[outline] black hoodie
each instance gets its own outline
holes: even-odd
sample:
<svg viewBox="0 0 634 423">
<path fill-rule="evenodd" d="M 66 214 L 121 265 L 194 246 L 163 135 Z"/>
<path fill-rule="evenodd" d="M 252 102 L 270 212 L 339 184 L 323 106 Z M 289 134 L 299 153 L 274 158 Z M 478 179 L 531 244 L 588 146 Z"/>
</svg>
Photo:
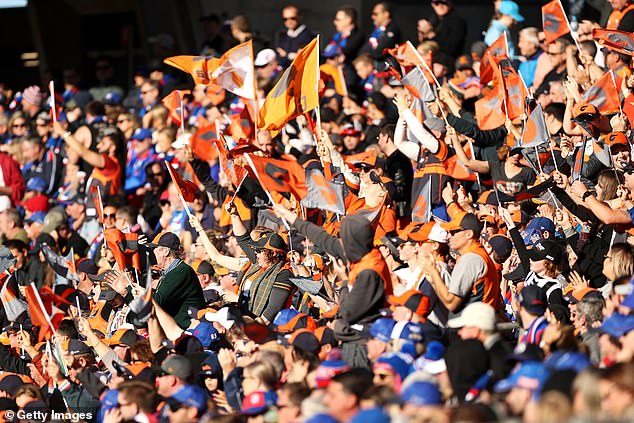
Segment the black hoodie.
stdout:
<svg viewBox="0 0 634 423">
<path fill-rule="evenodd" d="M 383 306 L 385 301 L 385 294 L 384 283 L 380 275 L 373 269 L 367 269 L 360 272 L 354 282 L 354 290 L 345 285 L 341 292 L 338 319 L 335 324 L 335 333 L 338 339 L 345 341 L 353 341 L 361 339 L 359 335 L 365 325 L 370 323 L 380 317 L 380 310 Z M 301 233 L 330 255 L 343 259 L 349 266 L 359 261 L 373 249 L 374 229 L 366 218 L 358 215 L 345 216 L 341 223 L 340 238 L 329 235 L 323 228 L 297 218 L 293 226 Z"/>
</svg>

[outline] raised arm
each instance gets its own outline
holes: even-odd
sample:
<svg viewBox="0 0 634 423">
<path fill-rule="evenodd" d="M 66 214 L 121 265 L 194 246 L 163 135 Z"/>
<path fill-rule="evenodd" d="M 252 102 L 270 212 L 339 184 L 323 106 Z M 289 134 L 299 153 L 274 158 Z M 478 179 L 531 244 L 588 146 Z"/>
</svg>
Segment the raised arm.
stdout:
<svg viewBox="0 0 634 423">
<path fill-rule="evenodd" d="M 466 167 L 473 171 L 480 173 L 489 173 L 490 170 L 488 162 L 473 159 L 467 156 L 461 144 L 458 139 L 456 132 L 450 126 L 447 130 L 447 134 L 446 137 L 450 140 L 458 158 Z"/>
<path fill-rule="evenodd" d="M 92 151 L 79 141 L 69 132 L 65 130 L 59 122 L 55 122 L 54 127 L 56 136 L 61 136 L 64 140 L 68 147 L 75 151 L 82 159 L 90 165 L 97 168 L 103 168 L 105 165 L 105 160 L 102 154 Z"/>
</svg>

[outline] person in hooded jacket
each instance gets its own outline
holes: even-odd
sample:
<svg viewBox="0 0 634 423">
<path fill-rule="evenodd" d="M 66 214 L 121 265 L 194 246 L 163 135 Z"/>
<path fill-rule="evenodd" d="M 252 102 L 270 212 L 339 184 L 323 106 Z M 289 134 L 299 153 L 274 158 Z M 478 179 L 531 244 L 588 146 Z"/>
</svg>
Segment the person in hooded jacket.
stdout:
<svg viewBox="0 0 634 423">
<path fill-rule="evenodd" d="M 277 216 L 284 219 L 298 231 L 327 253 L 335 257 L 339 264 L 345 264 L 348 269 L 348 279 L 340 294 L 340 303 L 334 328 L 336 338 L 342 341 L 342 357 L 350 366 L 371 368 L 367 356 L 367 347 L 361 333 L 365 332 L 373 321 L 380 317 L 380 310 L 387 306 L 386 298 L 392 294 L 392 288 L 389 269 L 378 248 L 373 246 L 374 229 L 365 217 L 357 215 L 348 215 L 341 221 L 340 238 L 330 235 L 319 226 L 301 219 L 283 206 L 275 204 L 274 209 Z"/>
</svg>

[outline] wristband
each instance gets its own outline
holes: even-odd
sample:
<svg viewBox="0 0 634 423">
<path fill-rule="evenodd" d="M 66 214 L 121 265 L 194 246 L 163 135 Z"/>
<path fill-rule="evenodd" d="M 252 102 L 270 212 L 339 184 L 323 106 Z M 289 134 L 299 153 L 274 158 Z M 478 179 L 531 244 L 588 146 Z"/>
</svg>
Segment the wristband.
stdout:
<svg viewBox="0 0 634 423">
<path fill-rule="evenodd" d="M 588 197 L 593 195 L 594 194 L 590 191 L 586 191 L 582 196 L 581 198 L 583 203 L 584 202 L 585 204 L 585 202 Z"/>
<path fill-rule="evenodd" d="M 65 140 L 72 134 L 70 133 L 72 132 L 68 131 L 63 134 L 62 135 L 62 139 Z"/>
</svg>

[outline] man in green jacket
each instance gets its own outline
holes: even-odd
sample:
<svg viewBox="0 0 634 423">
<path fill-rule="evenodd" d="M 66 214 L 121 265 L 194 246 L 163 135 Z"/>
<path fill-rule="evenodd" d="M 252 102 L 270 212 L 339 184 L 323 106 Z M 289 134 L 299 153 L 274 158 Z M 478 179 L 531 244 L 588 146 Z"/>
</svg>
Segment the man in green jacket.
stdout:
<svg viewBox="0 0 634 423">
<path fill-rule="evenodd" d="M 152 298 L 162 309 L 175 319 L 176 323 L 183 329 L 189 328 L 190 322 L 187 312 L 189 307 L 200 309 L 204 308 L 205 303 L 202 289 L 195 271 L 187 264 L 180 259 L 182 255 L 182 248 L 178 236 L 170 232 L 162 232 L 155 237 L 152 243 L 147 244 L 148 248 L 153 248 L 158 268 L 162 271 L 161 277 L 153 282 L 153 291 Z M 130 303 L 133 299 L 132 293 L 125 287 L 124 295 L 126 303 Z M 121 287 L 112 285 L 115 290 Z"/>
</svg>

